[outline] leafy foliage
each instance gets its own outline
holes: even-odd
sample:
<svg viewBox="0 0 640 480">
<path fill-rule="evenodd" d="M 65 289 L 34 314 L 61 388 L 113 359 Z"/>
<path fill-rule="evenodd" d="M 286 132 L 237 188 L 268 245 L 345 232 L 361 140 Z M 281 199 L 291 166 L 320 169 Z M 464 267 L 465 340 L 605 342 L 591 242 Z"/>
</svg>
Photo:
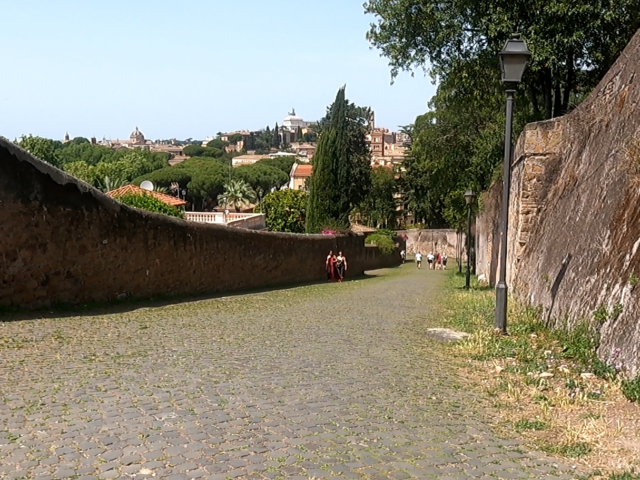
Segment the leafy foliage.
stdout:
<svg viewBox="0 0 640 480">
<path fill-rule="evenodd" d="M 355 211 L 360 214 L 362 219 L 365 224 L 372 227 L 381 228 L 394 227 L 396 215 L 396 201 L 394 197 L 397 190 L 395 175 L 392 169 L 384 167 L 376 167 L 371 169 L 371 188 L 362 202 L 356 207 Z"/>
<path fill-rule="evenodd" d="M 157 213 L 163 214 L 180 218 L 184 218 L 184 212 L 176 208 L 161 201 L 149 194 L 136 194 L 128 193 L 116 198 L 116 200 L 129 206 Z"/>
<path fill-rule="evenodd" d="M 334 103 L 329 107 L 327 116 L 323 123 L 321 133 L 314 158 L 314 171 L 310 181 L 310 194 L 306 228 L 308 232 L 318 232 L 331 224 L 339 230 L 349 228 L 349 215 L 353 207 L 362 202 L 370 187 L 370 156 L 366 142 L 366 135 L 369 117 L 363 119 L 362 114 L 369 110 L 362 109 L 349 102 L 345 96 L 345 86 L 338 90 Z"/>
<path fill-rule="evenodd" d="M 376 245 L 383 253 L 388 254 L 392 253 L 395 249 L 395 245 L 392 238 L 390 234 L 383 232 L 376 232 L 367 236 L 365 241 L 366 243 Z"/>
<path fill-rule="evenodd" d="M 249 184 L 241 180 L 231 180 L 225 184 L 223 193 L 218 195 L 218 201 L 219 205 L 224 205 L 225 207 L 232 206 L 236 212 L 243 206 L 255 201 L 256 199 L 256 195 Z"/>
<path fill-rule="evenodd" d="M 305 229 L 306 215 L 309 195 L 305 191 L 299 190 L 286 189 L 272 192 L 266 195 L 260 206 L 256 207 L 256 212 L 261 212 L 265 214 L 265 221 L 267 228 L 271 231 L 298 233 L 304 233 Z"/>
<path fill-rule="evenodd" d="M 464 222 L 466 210 L 463 194 L 466 189 L 485 190 L 498 175 L 503 153 L 504 131 L 504 87 L 501 83 L 497 54 L 513 32 L 521 33 L 533 55 L 515 98 L 514 139 L 527 122 L 563 115 L 587 96 L 610 67 L 640 25 L 640 0 L 623 0 L 612 2 L 578 0 L 524 0 L 488 2 L 454 0 L 445 4 L 436 0 L 368 0 L 364 6 L 366 12 L 375 15 L 377 21 L 370 26 L 367 39 L 388 58 L 393 78 L 401 71 L 422 68 L 438 81 L 438 91 L 430 103 L 430 111 L 419 117 L 409 129 L 413 140 L 410 159 L 405 162 L 406 171 L 400 180 L 401 188 L 406 194 L 406 209 L 413 213 L 417 221 L 432 226 L 450 226 L 458 229 Z"/>
<path fill-rule="evenodd" d="M 273 189 L 279 189 L 288 183 L 289 179 L 289 175 L 278 168 L 271 166 L 263 161 L 259 161 L 251 165 L 244 165 L 234 168 L 233 173 L 233 177 L 247 183 L 255 190 L 269 191 Z"/>
<path fill-rule="evenodd" d="M 61 160 L 58 151 L 60 147 L 61 143 L 56 141 L 36 136 L 30 134 L 27 136 L 22 136 L 16 144 L 34 156 L 54 166 L 59 167 L 61 166 Z"/>
</svg>

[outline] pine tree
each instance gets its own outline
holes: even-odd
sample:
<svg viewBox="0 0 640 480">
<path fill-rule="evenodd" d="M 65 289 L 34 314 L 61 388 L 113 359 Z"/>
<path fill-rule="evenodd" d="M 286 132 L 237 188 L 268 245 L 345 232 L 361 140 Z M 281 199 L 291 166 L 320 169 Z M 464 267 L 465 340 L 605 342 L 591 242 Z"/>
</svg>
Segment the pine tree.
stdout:
<svg viewBox="0 0 640 480">
<path fill-rule="evenodd" d="M 310 190 L 309 207 L 307 213 L 307 232 L 311 233 L 320 231 L 326 227 L 344 230 L 349 228 L 349 215 L 354 205 L 358 203 L 367 190 L 370 180 L 368 175 L 370 170 L 368 154 L 364 154 L 360 147 L 365 144 L 365 131 L 351 114 L 360 110 L 345 99 L 345 86 L 338 91 L 335 101 L 329 109 L 326 124 L 319 139 L 313 163 L 313 172 L 310 182 Z"/>
</svg>

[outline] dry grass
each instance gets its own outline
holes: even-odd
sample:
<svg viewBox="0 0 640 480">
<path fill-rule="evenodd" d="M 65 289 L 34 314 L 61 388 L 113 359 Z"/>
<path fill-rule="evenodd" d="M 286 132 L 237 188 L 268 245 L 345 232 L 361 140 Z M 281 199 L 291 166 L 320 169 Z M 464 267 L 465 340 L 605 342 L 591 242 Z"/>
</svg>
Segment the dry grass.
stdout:
<svg viewBox="0 0 640 480">
<path fill-rule="evenodd" d="M 506 337 L 494 334 L 492 330 L 494 297 L 492 290 L 474 290 L 468 292 L 452 288 L 450 298 L 449 325 L 472 334 L 469 338 L 460 342 L 453 347 L 455 353 L 466 359 L 462 375 L 492 398 L 497 428 L 509 435 L 518 434 L 531 446 L 556 456 L 571 458 L 574 464 L 596 472 L 590 478 L 614 478 L 622 472 L 640 471 L 640 406 L 627 400 L 621 391 L 619 379 L 612 368 L 598 361 L 585 332 L 574 334 L 547 330 L 539 323 L 537 313 L 510 304 L 510 335 Z M 461 282 L 454 277 L 451 285 Z M 634 475 L 623 478 L 640 478 Z"/>
</svg>

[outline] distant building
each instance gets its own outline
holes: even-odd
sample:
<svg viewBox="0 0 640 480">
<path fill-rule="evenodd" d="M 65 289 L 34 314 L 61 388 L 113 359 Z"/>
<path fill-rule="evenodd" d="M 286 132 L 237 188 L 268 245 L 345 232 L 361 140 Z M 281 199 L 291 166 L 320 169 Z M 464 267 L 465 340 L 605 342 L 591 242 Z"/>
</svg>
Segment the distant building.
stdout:
<svg viewBox="0 0 640 480">
<path fill-rule="evenodd" d="M 129 145 L 133 145 L 137 146 L 141 145 L 145 145 L 145 138 L 143 134 L 139 130 L 137 126 L 136 126 L 134 131 L 131 133 L 130 138 Z"/>
<path fill-rule="evenodd" d="M 251 165 L 264 158 L 267 158 L 267 155 L 254 155 L 247 154 L 238 156 L 232 158 L 232 166 L 235 167 L 243 165 Z"/>
<path fill-rule="evenodd" d="M 308 164 L 302 164 L 294 163 L 291 169 L 290 173 L 290 177 L 289 188 L 296 190 L 308 190 L 308 180 L 312 174 L 313 166 Z"/>
</svg>

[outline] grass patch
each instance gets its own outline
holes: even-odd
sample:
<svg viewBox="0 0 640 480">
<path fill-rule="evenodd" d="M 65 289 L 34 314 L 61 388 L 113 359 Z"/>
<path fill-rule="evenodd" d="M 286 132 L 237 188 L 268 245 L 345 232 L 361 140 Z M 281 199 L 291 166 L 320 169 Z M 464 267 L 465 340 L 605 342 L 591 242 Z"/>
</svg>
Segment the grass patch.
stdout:
<svg viewBox="0 0 640 480">
<path fill-rule="evenodd" d="M 542 450 L 549 454 L 572 458 L 579 458 L 588 455 L 592 452 L 592 446 L 585 442 L 577 442 L 573 443 L 556 445 L 541 445 Z"/>
<path fill-rule="evenodd" d="M 453 273 L 449 275 L 445 318 L 443 326 L 470 333 L 469 337 L 452 345 L 453 354 L 467 359 L 464 375 L 475 386 L 483 389 L 490 398 L 499 418 L 497 426 L 506 435 L 519 434 L 533 447 L 542 449 L 552 455 L 578 459 L 604 472 L 598 479 L 606 479 L 609 474 L 632 468 L 640 457 L 640 409 L 624 399 L 640 402 L 640 377 L 634 380 L 622 380 L 618 374 L 622 370 L 618 350 L 603 362 L 596 353 L 599 343 L 598 326 L 620 314 L 623 305 L 615 305 L 610 312 L 603 307 L 596 310 L 592 317 L 569 328 L 549 329 L 542 320 L 543 316 L 540 308 L 523 307 L 512 299 L 508 302 L 507 323 L 508 336 L 494 331 L 495 291 L 480 287 L 472 280 L 470 290 L 463 290 L 464 278 Z"/>
<path fill-rule="evenodd" d="M 546 429 L 546 423 L 538 420 L 521 419 L 514 424 L 516 431 L 521 432 L 525 430 L 533 430 L 538 431 Z"/>
</svg>

